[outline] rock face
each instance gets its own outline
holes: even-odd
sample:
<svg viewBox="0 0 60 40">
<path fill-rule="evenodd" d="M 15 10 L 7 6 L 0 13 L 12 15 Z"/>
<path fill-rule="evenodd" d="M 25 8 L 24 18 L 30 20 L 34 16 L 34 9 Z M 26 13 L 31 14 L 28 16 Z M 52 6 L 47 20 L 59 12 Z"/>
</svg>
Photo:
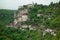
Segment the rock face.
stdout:
<svg viewBox="0 0 60 40">
<path fill-rule="evenodd" d="M 29 28 L 31 30 L 36 30 L 37 27 L 38 29 L 38 25 L 35 24 L 33 25 L 34 24 L 28 25 L 23 22 L 25 22 L 29 20 L 29 12 L 30 10 L 28 9 L 34 7 L 34 4 L 30 4 L 25 6 L 28 6 L 26 8 L 24 7 L 23 6 L 18 9 L 16 13 L 14 13 L 14 19 L 13 23 L 11 23 L 8 25 L 6 26 L 11 27 L 9 26 L 13 27 L 17 28 L 17 27 L 21 29 L 24 28 Z M 40 16 L 39 13 L 38 16 Z"/>
<path fill-rule="evenodd" d="M 26 8 L 22 8 L 24 9 L 19 9 L 17 13 L 14 14 L 14 25 L 18 24 L 18 22 L 21 22 L 19 23 L 24 22 L 28 20 L 28 9 Z"/>
<path fill-rule="evenodd" d="M 25 5 L 28 7 L 23 7 L 23 6 L 18 8 L 17 12 L 15 13 L 14 14 L 14 19 L 13 23 L 11 23 L 7 25 L 7 26 L 11 27 L 9 26 L 13 27 L 17 27 L 24 28 L 30 27 L 24 23 L 25 22 L 29 20 L 29 8 L 35 7 L 31 4 L 28 5 Z M 22 23 L 23 22 L 23 25 Z"/>
</svg>

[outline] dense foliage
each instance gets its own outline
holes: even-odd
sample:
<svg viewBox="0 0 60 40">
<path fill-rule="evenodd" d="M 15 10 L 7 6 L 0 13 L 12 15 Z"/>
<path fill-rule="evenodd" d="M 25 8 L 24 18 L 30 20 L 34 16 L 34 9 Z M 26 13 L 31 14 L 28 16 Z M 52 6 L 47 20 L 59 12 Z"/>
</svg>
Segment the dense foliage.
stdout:
<svg viewBox="0 0 60 40">
<path fill-rule="evenodd" d="M 35 4 L 34 7 L 30 8 L 29 11 L 30 9 L 29 13 L 30 21 L 29 19 L 26 23 L 28 24 L 29 21 L 29 24 L 37 24 L 44 25 L 51 28 L 60 28 L 59 23 L 60 25 L 60 18 L 59 20 L 60 16 L 60 3 L 54 3 L 52 1 L 50 5 L 41 5 Z M 41 14 L 40 15 L 38 18 L 37 14 Z"/>
<path fill-rule="evenodd" d="M 41 37 L 40 31 L 39 33 L 37 30 L 33 31 L 29 31 L 28 29 L 24 30 L 25 31 L 18 29 L 20 28 L 15 29 L 17 28 L 9 28 L 2 26 L 0 28 L 0 40 L 30 40 L 28 39 L 35 40 L 41 40 L 40 36 Z"/>
<path fill-rule="evenodd" d="M 0 9 L 0 25 L 5 25 L 12 22 L 14 17 L 12 16 L 14 16 L 14 12 L 17 10 L 10 10 Z"/>
<path fill-rule="evenodd" d="M 30 20 L 29 20 L 25 23 L 29 25 L 30 24 L 39 24 L 39 28 L 43 26 L 46 27 L 46 26 L 54 29 L 57 29 L 56 33 L 58 34 L 56 36 L 52 36 L 50 33 L 46 33 L 45 37 L 42 37 L 42 33 L 38 30 L 40 29 L 34 30 L 29 30 L 28 28 L 24 30 L 25 31 L 18 29 L 20 28 L 12 28 L 14 27 L 10 28 L 5 26 L 7 24 L 12 22 L 14 18 L 13 19 L 14 13 L 16 10 L 5 10 L 1 9 L 0 12 L 0 40 L 60 40 L 60 2 L 58 3 L 52 3 L 49 5 L 41 5 L 35 4 L 34 7 L 28 9 L 31 10 L 29 12 L 29 16 Z M 37 14 L 41 14 L 42 15 L 38 17 Z M 24 7 L 26 7 L 25 5 Z M 42 29 L 43 29 L 43 28 L 42 27 Z"/>
</svg>

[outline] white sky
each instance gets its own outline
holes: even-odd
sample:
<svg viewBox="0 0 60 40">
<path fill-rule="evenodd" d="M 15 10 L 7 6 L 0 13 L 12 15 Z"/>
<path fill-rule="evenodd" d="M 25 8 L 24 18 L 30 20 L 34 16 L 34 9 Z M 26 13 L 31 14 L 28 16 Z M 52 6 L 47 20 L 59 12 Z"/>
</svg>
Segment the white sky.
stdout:
<svg viewBox="0 0 60 40">
<path fill-rule="evenodd" d="M 60 0 L 0 0 L 0 9 L 11 9 L 15 10 L 13 9 L 18 9 L 19 6 L 27 4 L 32 4 L 33 1 L 35 3 L 47 5 L 51 3 L 49 2 L 54 2 L 55 3 L 60 1 Z"/>
</svg>

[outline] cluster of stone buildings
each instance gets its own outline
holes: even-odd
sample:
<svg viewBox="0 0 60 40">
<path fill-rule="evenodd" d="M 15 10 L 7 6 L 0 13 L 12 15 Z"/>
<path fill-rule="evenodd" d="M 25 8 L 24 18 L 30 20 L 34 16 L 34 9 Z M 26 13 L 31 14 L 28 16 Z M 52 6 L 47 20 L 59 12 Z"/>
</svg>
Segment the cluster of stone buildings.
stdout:
<svg viewBox="0 0 60 40">
<path fill-rule="evenodd" d="M 35 6 L 33 4 L 29 4 L 28 6 L 27 4 L 27 8 L 24 8 L 23 6 L 18 9 L 16 13 L 14 13 L 14 19 L 13 23 L 11 23 L 8 25 L 6 26 L 10 27 L 8 26 L 18 28 L 18 26 L 21 30 L 22 27 L 22 29 L 26 28 L 30 28 L 31 30 L 35 30 L 37 26 L 32 24 L 30 25 L 25 24 L 24 22 L 28 21 L 29 19 L 29 8 L 31 8 Z M 39 15 L 38 14 L 38 16 L 39 16 Z"/>
<path fill-rule="evenodd" d="M 30 20 L 29 15 L 30 8 L 33 8 L 34 6 L 34 2 L 33 4 L 29 4 L 24 6 L 20 6 L 17 11 L 17 12 L 14 13 L 14 21 L 7 26 L 14 27 L 18 28 L 16 27 L 24 28 L 28 28 L 35 29 L 41 24 L 35 24 L 27 25 L 25 22 L 29 20 Z M 39 10 L 37 14 L 37 17 L 39 17 L 43 15 L 43 14 L 39 12 L 42 10 Z"/>
<path fill-rule="evenodd" d="M 23 22 L 25 22 L 29 20 L 30 19 L 29 16 L 29 8 L 30 8 L 34 7 L 34 3 L 32 6 L 32 4 L 28 4 L 30 5 L 27 5 L 27 8 L 21 7 L 18 9 L 16 13 L 14 13 L 14 19 L 13 23 L 11 23 L 8 25 L 6 26 L 10 27 L 8 26 L 12 27 L 19 28 L 23 30 L 27 28 L 29 28 L 31 30 L 35 30 L 39 28 L 39 24 L 34 24 L 28 25 Z M 48 29 L 48 28 L 43 31 L 43 36 L 47 33 L 45 32 L 49 32 L 53 35 L 56 36 L 56 33 L 55 35 L 54 30 Z M 38 12 L 37 17 L 39 17 L 43 14 L 39 14 Z"/>
<path fill-rule="evenodd" d="M 45 36 L 47 32 L 54 36 L 56 36 L 56 30 L 50 29 L 51 28 L 47 28 L 43 30 L 43 38 Z"/>
</svg>

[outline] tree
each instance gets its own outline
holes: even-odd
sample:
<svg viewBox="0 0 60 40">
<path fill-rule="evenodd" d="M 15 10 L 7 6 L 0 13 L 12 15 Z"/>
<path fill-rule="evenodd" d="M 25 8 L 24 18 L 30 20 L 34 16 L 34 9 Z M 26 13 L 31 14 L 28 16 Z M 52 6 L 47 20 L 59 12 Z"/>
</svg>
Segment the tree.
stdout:
<svg viewBox="0 0 60 40">
<path fill-rule="evenodd" d="M 59 28 L 60 26 L 60 16 L 57 17 L 53 20 L 51 22 L 53 28 Z"/>
</svg>

